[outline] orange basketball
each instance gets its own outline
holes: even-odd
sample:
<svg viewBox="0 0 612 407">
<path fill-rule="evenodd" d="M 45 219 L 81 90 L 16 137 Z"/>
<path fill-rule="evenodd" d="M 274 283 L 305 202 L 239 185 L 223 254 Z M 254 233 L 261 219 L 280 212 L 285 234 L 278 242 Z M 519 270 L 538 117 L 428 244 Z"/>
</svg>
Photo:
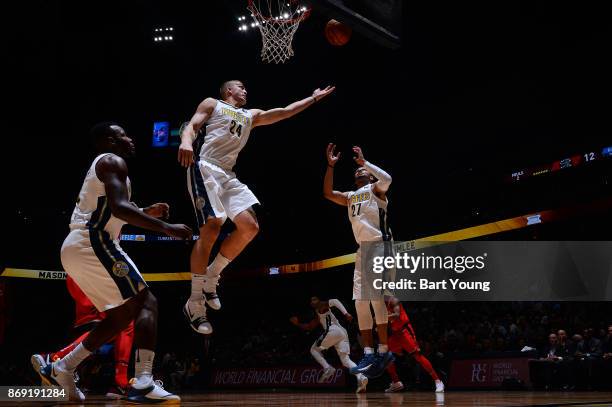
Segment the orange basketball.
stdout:
<svg viewBox="0 0 612 407">
<path fill-rule="evenodd" d="M 326 24 L 325 31 L 325 35 L 329 43 L 334 46 L 342 46 L 346 44 L 350 39 L 352 33 L 352 29 L 348 26 L 339 22 L 339 21 L 332 19 Z"/>
</svg>

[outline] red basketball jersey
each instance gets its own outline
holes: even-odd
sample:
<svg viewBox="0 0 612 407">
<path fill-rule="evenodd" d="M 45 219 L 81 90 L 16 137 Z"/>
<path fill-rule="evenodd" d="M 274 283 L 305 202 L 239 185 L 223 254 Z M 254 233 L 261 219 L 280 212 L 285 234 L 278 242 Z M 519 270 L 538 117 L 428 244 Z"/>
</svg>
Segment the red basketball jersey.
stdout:
<svg viewBox="0 0 612 407">
<path fill-rule="evenodd" d="M 392 332 L 397 332 L 410 325 L 410 320 L 401 303 L 398 304 L 400 312 L 399 317 L 391 321 L 390 324 Z M 389 304 L 389 312 L 393 313 L 393 307 Z"/>
<path fill-rule="evenodd" d="M 75 302 L 75 318 L 74 327 L 80 326 L 89 322 L 102 320 L 104 317 L 104 313 L 98 312 L 96 308 L 74 281 L 68 275 L 66 281 L 68 291 Z"/>
</svg>

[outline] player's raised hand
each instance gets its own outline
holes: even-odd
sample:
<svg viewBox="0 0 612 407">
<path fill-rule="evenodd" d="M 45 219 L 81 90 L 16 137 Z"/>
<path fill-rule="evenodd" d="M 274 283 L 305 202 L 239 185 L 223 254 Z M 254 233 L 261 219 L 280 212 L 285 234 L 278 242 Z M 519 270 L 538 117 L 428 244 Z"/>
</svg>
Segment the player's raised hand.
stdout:
<svg viewBox="0 0 612 407">
<path fill-rule="evenodd" d="M 192 144 L 181 142 L 178 151 L 178 161 L 183 167 L 187 168 L 192 165 L 194 161 Z"/>
<path fill-rule="evenodd" d="M 327 157 L 328 165 L 332 167 L 334 167 L 341 155 L 340 151 L 336 156 L 335 154 L 335 149 L 336 145 L 332 143 L 329 143 L 327 147 Z"/>
<path fill-rule="evenodd" d="M 168 236 L 175 237 L 181 239 L 190 239 L 193 234 L 192 229 L 187 226 L 183 224 L 167 224 L 164 231 Z"/>
<path fill-rule="evenodd" d="M 360 147 L 356 146 L 353 147 L 353 151 L 356 155 L 354 158 L 355 162 L 360 166 L 363 166 L 365 163 L 365 159 L 362 151 Z"/>
<path fill-rule="evenodd" d="M 313 92 L 312 96 L 314 97 L 315 101 L 318 101 L 332 93 L 335 90 L 335 86 L 327 86 L 322 91 L 319 87 Z"/>
<path fill-rule="evenodd" d="M 149 206 L 143 209 L 143 212 L 150 216 L 154 217 L 155 218 L 160 218 L 164 219 L 169 217 L 169 205 L 166 203 L 156 203 L 154 204 Z"/>
</svg>

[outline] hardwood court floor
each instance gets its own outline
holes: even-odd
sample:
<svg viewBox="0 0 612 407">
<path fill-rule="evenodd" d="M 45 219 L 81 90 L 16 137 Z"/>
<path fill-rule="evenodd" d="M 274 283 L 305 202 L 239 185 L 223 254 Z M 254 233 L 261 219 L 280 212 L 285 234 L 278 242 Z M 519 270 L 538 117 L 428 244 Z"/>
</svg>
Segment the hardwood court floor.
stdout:
<svg viewBox="0 0 612 407">
<path fill-rule="evenodd" d="M 220 392 L 182 395 L 182 406 L 238 406 L 242 407 L 257 406 L 276 406 L 281 407 L 308 406 L 339 407 L 347 406 L 366 407 L 387 407 L 406 406 L 433 407 L 442 406 L 459 407 L 476 406 L 480 407 L 515 406 L 519 407 L 530 406 L 572 406 L 589 407 L 612 406 L 612 392 L 530 392 L 518 391 L 508 392 L 496 391 L 462 392 L 458 391 L 439 394 L 420 392 L 406 392 L 389 394 L 374 392 L 361 395 L 350 393 L 288 392 Z M 81 405 L 90 406 L 122 406 L 132 405 L 125 402 L 108 400 L 101 396 L 91 396 Z M 43 406 L 49 403 L 12 403 L 19 406 L 32 405 Z M 76 405 L 61 402 L 62 406 Z"/>
</svg>

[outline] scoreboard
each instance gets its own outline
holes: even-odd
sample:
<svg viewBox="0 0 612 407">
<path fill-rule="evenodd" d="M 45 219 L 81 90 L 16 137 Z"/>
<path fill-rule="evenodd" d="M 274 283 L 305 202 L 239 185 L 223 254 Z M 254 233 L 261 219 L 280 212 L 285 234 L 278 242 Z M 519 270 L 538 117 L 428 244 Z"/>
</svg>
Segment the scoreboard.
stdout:
<svg viewBox="0 0 612 407">
<path fill-rule="evenodd" d="M 507 181 L 512 182 L 517 182 L 529 177 L 542 175 L 569 168 L 577 167 L 582 165 L 612 157 L 612 146 L 603 148 L 601 151 L 591 151 L 557 160 L 550 164 L 537 166 L 515 171 L 507 178 Z"/>
</svg>

